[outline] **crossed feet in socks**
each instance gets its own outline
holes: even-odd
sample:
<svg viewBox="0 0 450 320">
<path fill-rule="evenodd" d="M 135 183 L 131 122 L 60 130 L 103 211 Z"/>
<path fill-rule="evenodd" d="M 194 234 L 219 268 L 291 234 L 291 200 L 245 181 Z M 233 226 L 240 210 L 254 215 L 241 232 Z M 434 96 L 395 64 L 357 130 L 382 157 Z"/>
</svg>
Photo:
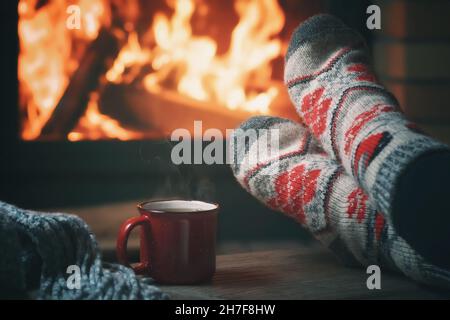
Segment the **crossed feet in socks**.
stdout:
<svg viewBox="0 0 450 320">
<path fill-rule="evenodd" d="M 377 80 L 371 70 L 367 50 L 361 36 L 330 15 L 320 15 L 308 19 L 294 32 L 287 52 L 285 68 L 285 80 L 291 99 L 304 123 L 300 124 L 284 119 L 268 117 L 251 118 L 230 139 L 235 142 L 249 129 L 277 129 L 280 143 L 275 153 L 257 151 L 267 147 L 266 131 L 241 149 L 238 143 L 233 144 L 236 162 L 231 167 L 240 184 L 263 203 L 295 218 L 344 260 L 365 265 L 378 264 L 403 273 L 424 283 L 450 287 L 450 165 L 450 148 L 425 135 L 401 113 L 396 100 Z"/>
</svg>

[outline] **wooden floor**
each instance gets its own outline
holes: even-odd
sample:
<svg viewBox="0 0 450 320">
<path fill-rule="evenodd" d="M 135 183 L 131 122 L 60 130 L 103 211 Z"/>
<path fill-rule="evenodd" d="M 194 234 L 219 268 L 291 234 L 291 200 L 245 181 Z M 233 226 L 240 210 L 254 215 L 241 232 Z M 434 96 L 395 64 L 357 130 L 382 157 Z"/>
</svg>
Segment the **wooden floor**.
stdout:
<svg viewBox="0 0 450 320">
<path fill-rule="evenodd" d="M 381 269 L 381 290 L 368 290 L 366 284 L 368 275 L 365 269 L 357 269 L 345 267 L 327 250 L 317 244 L 310 245 L 288 242 L 242 243 L 220 244 L 216 274 L 210 283 L 193 286 L 162 286 L 163 290 L 170 294 L 173 299 L 423 299 L 450 298 L 450 292 L 441 292 L 421 286 L 405 277 Z M 106 258 L 110 260 L 114 259 L 115 241 L 120 224 L 128 217 L 136 214 L 135 203 L 123 203 L 96 207 L 65 209 L 64 212 L 74 213 L 82 217 L 90 226 L 97 238 Z M 135 236 L 129 243 L 130 250 L 135 252 L 131 256 L 137 257 L 138 240 Z"/>
<path fill-rule="evenodd" d="M 211 283 L 195 286 L 162 286 L 163 290 L 170 294 L 173 299 L 336 299 L 441 299 L 450 297 L 450 293 L 443 293 L 422 287 L 402 276 L 390 274 L 381 270 L 381 290 L 369 290 L 366 285 L 367 275 L 364 269 L 347 268 L 338 263 L 336 259 L 326 250 L 314 247 L 310 248 L 300 247 L 295 249 L 268 251 L 222 255 L 217 257 L 217 271 Z"/>
</svg>

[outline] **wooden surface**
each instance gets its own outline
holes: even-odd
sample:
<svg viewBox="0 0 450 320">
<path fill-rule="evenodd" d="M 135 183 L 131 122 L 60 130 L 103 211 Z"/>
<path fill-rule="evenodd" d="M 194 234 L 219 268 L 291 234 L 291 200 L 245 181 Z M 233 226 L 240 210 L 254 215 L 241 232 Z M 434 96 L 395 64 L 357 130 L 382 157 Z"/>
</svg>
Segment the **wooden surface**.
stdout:
<svg viewBox="0 0 450 320">
<path fill-rule="evenodd" d="M 171 295 L 173 299 L 365 299 L 416 299 L 450 298 L 450 292 L 440 292 L 422 286 L 404 277 L 381 269 L 381 290 L 368 290 L 366 286 L 367 275 L 365 269 L 349 268 L 342 265 L 331 252 L 325 249 L 317 243 L 311 244 L 304 244 L 297 242 L 263 242 L 244 242 L 223 243 L 218 246 L 217 271 L 212 281 L 206 284 L 191 286 L 162 286 L 162 289 Z M 101 206 L 58 210 L 50 210 L 77 214 L 87 222 L 96 236 L 106 260 L 113 261 L 115 256 L 115 241 L 120 224 L 127 218 L 136 214 L 135 201 Z M 131 259 L 136 262 L 139 243 L 136 232 L 129 245 Z"/>
<path fill-rule="evenodd" d="M 425 299 L 450 298 L 450 293 L 444 293 L 425 288 L 401 276 L 391 274 L 381 270 L 381 290 L 369 290 L 366 286 L 367 275 L 364 269 L 356 269 L 344 267 L 325 249 L 314 247 L 300 247 L 295 249 L 233 254 L 217 256 L 217 271 L 211 283 L 195 286 L 161 286 L 163 290 L 170 294 L 173 299 Z"/>
</svg>

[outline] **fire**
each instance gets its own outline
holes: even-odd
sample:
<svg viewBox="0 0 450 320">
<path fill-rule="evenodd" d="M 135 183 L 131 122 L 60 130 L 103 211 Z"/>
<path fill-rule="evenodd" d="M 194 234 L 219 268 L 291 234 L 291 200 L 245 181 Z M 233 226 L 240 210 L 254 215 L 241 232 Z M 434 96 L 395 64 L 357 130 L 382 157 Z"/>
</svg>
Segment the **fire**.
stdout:
<svg viewBox="0 0 450 320">
<path fill-rule="evenodd" d="M 67 61 L 70 61 L 71 45 L 70 37 L 66 35 L 65 20 L 58 17 L 65 12 L 65 1 L 52 1 L 45 10 L 35 10 L 37 0 L 21 0 L 18 7 L 19 15 L 18 31 L 20 36 L 20 43 L 21 51 L 18 62 L 18 75 L 21 85 L 21 89 L 29 98 L 25 111 L 28 121 L 24 123 L 24 129 L 22 135 L 24 139 L 32 139 L 38 136 L 42 127 L 48 119 L 67 85 L 69 72 Z M 53 61 L 49 64 L 49 56 Z"/>
<path fill-rule="evenodd" d="M 253 112 L 268 113 L 270 104 L 278 94 L 278 89 L 274 86 L 266 87 L 271 78 L 271 61 L 281 54 L 282 47 L 281 40 L 274 38 L 282 29 L 285 21 L 283 13 L 276 0 L 235 0 L 235 8 L 239 16 L 239 21 L 232 33 L 230 46 L 228 52 L 222 56 L 216 55 L 217 43 L 210 37 L 193 35 L 190 21 L 195 9 L 195 0 L 179 0 L 174 3 L 174 13 L 171 19 L 161 13 L 156 14 L 151 31 L 154 35 L 156 45 L 152 52 L 152 59 L 151 64 L 154 71 L 146 76 L 143 83 L 147 89 L 152 92 L 158 91 L 159 86 L 172 74 L 180 74 L 176 80 L 176 89 L 182 94 L 201 101 L 212 101 L 232 109 L 242 109 Z M 258 86 L 264 87 L 264 90 L 258 90 Z"/>
<path fill-rule="evenodd" d="M 143 137 L 141 133 L 130 131 L 122 128 L 118 121 L 100 113 L 98 106 L 98 93 L 93 93 L 89 101 L 86 112 L 75 129 L 69 133 L 68 138 L 70 141 L 89 140 L 95 140 L 107 138 L 114 138 L 122 140 L 138 139 Z"/>
<path fill-rule="evenodd" d="M 70 76 L 77 67 L 77 60 L 73 55 L 73 44 L 75 39 L 85 43 L 96 37 L 101 24 L 100 19 L 107 9 L 103 0 L 79 0 L 77 4 L 82 12 L 86 14 L 81 15 L 81 28 L 77 30 L 69 30 L 66 26 L 67 15 L 66 10 L 71 2 L 64 0 L 51 0 L 42 7 L 38 7 L 38 0 L 20 0 L 18 7 L 19 18 L 18 29 L 20 44 L 20 53 L 18 61 L 18 78 L 20 82 L 20 89 L 22 97 L 26 97 L 25 109 L 21 111 L 25 117 L 22 130 L 22 138 L 26 140 L 38 138 L 42 128 L 48 120 L 67 86 Z"/>
<path fill-rule="evenodd" d="M 124 24 L 128 39 L 105 76 L 108 83 L 123 84 L 141 82 L 144 88 L 152 93 L 158 93 L 162 88 L 172 90 L 190 98 L 211 103 L 211 108 L 218 107 L 264 114 L 270 113 L 270 106 L 279 94 L 277 86 L 271 84 L 271 61 L 281 55 L 282 44 L 278 36 L 284 25 L 285 19 L 277 0 L 234 0 L 234 7 L 239 19 L 231 35 L 228 51 L 220 56 L 217 52 L 218 43 L 208 35 L 194 35 L 191 21 L 196 10 L 205 12 L 204 2 L 201 6 L 198 0 L 165 0 L 173 10 L 171 17 L 157 11 L 148 32 L 140 37 L 129 22 Z M 40 0 L 20 0 L 18 8 L 20 49 L 18 74 L 22 103 L 22 138 L 28 140 L 37 138 L 61 97 L 80 58 L 80 48 L 95 39 L 101 26 L 109 26 L 111 17 L 109 0 L 49 0 L 39 7 Z M 92 94 L 85 113 L 74 130 L 66 137 L 72 141 L 87 139 L 116 138 L 124 140 L 139 138 L 140 134 L 123 128 L 120 122 L 101 113 L 98 106 L 99 92 Z M 66 27 L 67 7 L 74 4 L 79 6 L 81 14 L 81 29 L 71 31 Z M 126 9 L 132 2 L 113 1 Z M 143 45 L 139 40 L 146 37 L 154 41 Z"/>
</svg>

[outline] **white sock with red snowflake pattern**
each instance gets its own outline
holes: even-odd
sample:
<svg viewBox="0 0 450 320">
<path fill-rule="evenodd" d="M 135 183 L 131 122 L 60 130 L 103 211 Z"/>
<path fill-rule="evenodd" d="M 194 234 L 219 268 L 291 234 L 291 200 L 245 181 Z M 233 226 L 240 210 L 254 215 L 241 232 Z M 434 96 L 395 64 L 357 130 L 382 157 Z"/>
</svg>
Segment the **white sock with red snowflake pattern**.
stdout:
<svg viewBox="0 0 450 320">
<path fill-rule="evenodd" d="M 441 181 L 450 177 L 450 148 L 425 135 L 402 114 L 396 100 L 376 79 L 371 69 L 367 49 L 362 37 L 335 18 L 328 15 L 318 15 L 309 19 L 299 26 L 293 35 L 287 52 L 285 68 L 285 82 L 292 100 L 303 121 L 330 157 L 341 163 L 347 174 L 353 177 L 371 199 L 376 207 L 407 241 L 423 254 L 437 261 L 450 259 L 450 205 L 447 199 L 450 194 L 449 181 Z"/>
</svg>

